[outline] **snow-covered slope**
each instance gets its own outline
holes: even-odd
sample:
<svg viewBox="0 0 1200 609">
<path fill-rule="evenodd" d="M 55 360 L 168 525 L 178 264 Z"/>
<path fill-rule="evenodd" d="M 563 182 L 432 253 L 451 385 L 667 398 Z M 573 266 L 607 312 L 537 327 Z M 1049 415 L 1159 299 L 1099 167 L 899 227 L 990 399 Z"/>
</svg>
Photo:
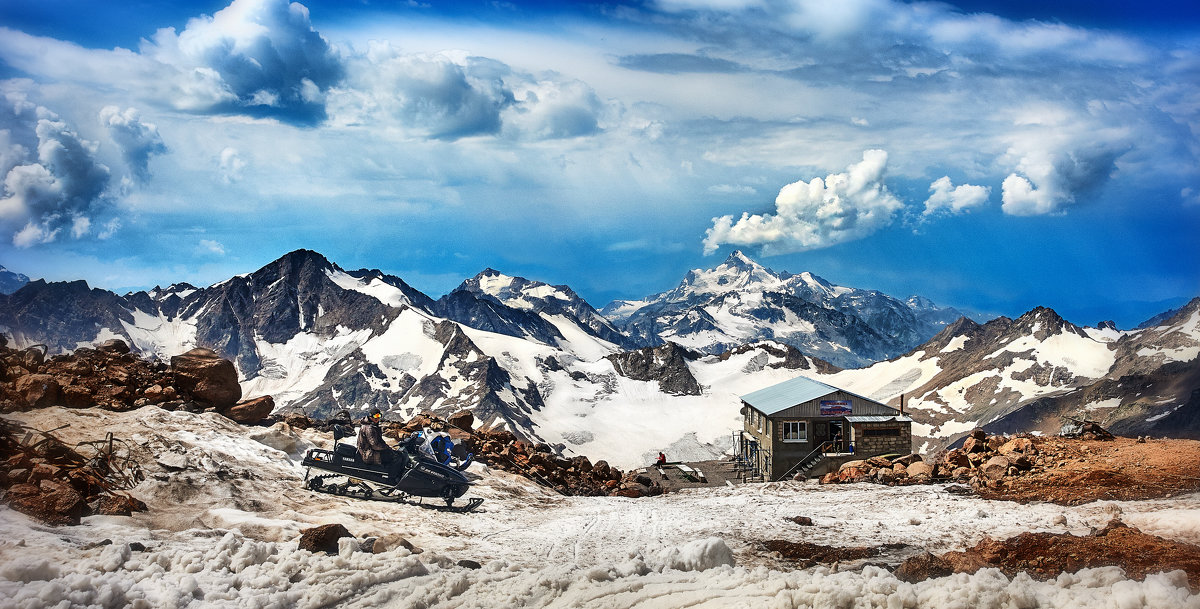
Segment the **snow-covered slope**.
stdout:
<svg viewBox="0 0 1200 609">
<path fill-rule="evenodd" d="M 738 396 L 803 374 L 897 406 L 903 393 L 919 439 L 915 447 L 937 448 L 979 424 L 999 430 L 1050 429 L 1059 414 L 1081 414 L 1141 433 L 1200 436 L 1200 405 L 1191 396 L 1200 385 L 1200 299 L 1160 326 L 1131 332 L 1076 327 L 1041 307 L 1015 320 L 1000 318 L 983 325 L 962 318 L 913 351 L 862 369 L 840 371 L 821 354 L 881 355 L 879 343 L 889 341 L 858 317 L 826 307 L 841 302 L 876 311 L 876 319 L 905 316 L 887 296 L 832 285 L 814 276 L 777 274 L 738 254 L 711 271 L 695 271 L 670 295 L 637 308 L 629 323 L 653 325 L 672 342 L 631 350 L 606 337 L 616 330 L 570 289 L 485 271 L 436 303 L 397 278 L 372 270 L 345 271 L 316 253 L 300 249 L 258 270 L 203 289 L 184 284 L 121 296 L 76 283 L 33 282 L 11 296 L 0 296 L 0 329 L 21 346 L 44 342 L 53 354 L 112 337 L 124 337 L 140 353 L 165 359 L 199 345 L 214 349 L 237 363 L 245 396 L 274 395 L 278 409 L 322 417 L 344 408 L 356 416 L 376 406 L 401 419 L 429 410 L 445 416 L 469 408 L 483 425 L 504 427 L 529 440 L 557 445 L 567 454 L 586 454 L 624 468 L 641 465 L 663 448 L 698 459 L 720 454 L 740 424 Z M 731 348 L 705 353 L 719 343 Z"/>
<path fill-rule="evenodd" d="M 474 484 L 468 495 L 486 499 L 480 510 L 464 515 L 304 491 L 299 456 L 310 445 L 328 446 L 329 437 L 284 427 L 247 430 L 217 415 L 169 412 L 150 407 L 124 413 L 47 409 L 18 416 L 41 429 L 70 425 L 56 433 L 67 443 L 103 438 L 106 431 L 135 442 L 147 479 L 132 491 L 150 507 L 132 516 L 90 516 L 79 526 L 49 528 L 0 505 L 0 607 L 424 607 L 435 609 L 474 607 L 570 608 L 807 607 L 915 608 L 920 607 L 1122 607 L 1156 609 L 1198 609 L 1200 598 L 1189 591 L 1184 573 L 1151 574 L 1142 581 L 1131 580 L 1118 568 L 1087 569 L 1043 582 L 1021 574 L 1010 579 L 994 568 L 907 584 L 881 566 L 927 550 L 938 553 L 971 547 L 987 536 L 1004 539 L 1026 531 L 1083 534 L 1108 522 L 1114 514 L 1147 533 L 1200 544 L 1195 495 L 1144 502 L 1096 502 L 1076 507 L 992 502 L 944 492 L 939 486 L 811 485 L 783 483 L 687 490 L 654 498 L 562 497 L 521 478 L 477 464 L 467 470 Z M 888 545 L 883 556 L 802 570 L 762 550 L 762 541 L 782 538 L 840 547 Z M 356 538 L 343 538 L 335 555 L 297 549 L 301 529 L 340 523 Z M 799 528 L 787 520 L 808 515 L 816 526 Z M 360 542 L 372 537 L 379 554 L 361 550 Z"/>
<path fill-rule="evenodd" d="M 904 395 L 904 408 L 915 418 L 914 433 L 928 450 L 941 447 L 978 425 L 993 431 L 1055 431 L 1064 415 L 1097 420 L 1116 429 L 1139 429 L 1133 419 L 1144 422 L 1195 402 L 1192 392 L 1200 388 L 1200 375 L 1195 374 L 1200 353 L 1200 298 L 1159 327 L 1123 333 L 1111 328 L 1081 328 L 1062 319 L 1051 309 L 1037 308 L 1014 320 L 1002 317 L 981 325 L 963 318 L 908 354 L 862 369 L 841 371 L 826 381 L 898 407 Z M 1190 422 L 1170 433 L 1189 437 L 1200 433 L 1200 427 Z M 1154 375 L 1167 377 L 1156 385 L 1146 380 Z M 1131 379 L 1124 386 L 1119 379 Z"/>
<path fill-rule="evenodd" d="M 664 340 L 707 353 L 717 353 L 758 340 L 777 340 L 841 366 L 858 367 L 905 352 L 937 333 L 957 311 L 941 308 L 926 299 L 915 297 L 905 303 L 879 292 L 838 286 L 807 272 L 795 275 L 786 272 L 776 273 L 735 250 L 724 262 L 712 269 L 690 271 L 675 289 L 638 301 L 620 300 L 609 304 L 601 311 L 637 340 L 650 344 Z"/>
</svg>

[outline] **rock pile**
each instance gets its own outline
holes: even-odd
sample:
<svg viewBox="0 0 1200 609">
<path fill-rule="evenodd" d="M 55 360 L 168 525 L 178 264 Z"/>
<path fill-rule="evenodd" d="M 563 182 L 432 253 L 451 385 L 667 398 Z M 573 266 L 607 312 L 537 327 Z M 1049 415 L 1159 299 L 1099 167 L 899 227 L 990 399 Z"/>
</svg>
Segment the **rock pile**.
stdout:
<svg viewBox="0 0 1200 609">
<path fill-rule="evenodd" d="M 819 481 L 823 484 L 869 482 L 892 485 L 914 484 L 927 482 L 932 475 L 932 468 L 917 454 L 911 454 L 894 460 L 880 455 L 863 460 L 849 461 L 841 465 L 837 472 L 831 472 L 821 477 Z"/>
<path fill-rule="evenodd" d="M 48 434 L 25 428 L 0 418 L 0 454 L 8 455 L 0 464 L 0 487 L 4 501 L 13 509 L 52 525 L 78 524 L 81 517 L 94 514 L 113 515 L 129 515 L 134 511 L 147 510 L 145 503 L 123 492 L 141 479 L 140 469 L 112 458 L 112 450 L 87 457 Z"/>
<path fill-rule="evenodd" d="M 93 347 L 78 348 L 75 352 L 46 358 L 46 347 L 36 346 L 20 350 L 9 348 L 4 338 L 0 335 L 0 412 L 24 411 L 56 405 L 72 408 L 97 407 L 115 411 L 123 411 L 153 405 L 169 410 L 203 411 L 211 408 L 241 423 L 256 423 L 263 420 L 275 406 L 273 400 L 267 396 L 239 403 L 241 390 L 233 364 L 209 349 L 198 348 L 172 358 L 169 365 L 160 361 L 143 359 L 132 353 L 128 345 L 120 339 L 111 339 Z"/>
<path fill-rule="evenodd" d="M 446 430 L 461 449 L 474 453 L 476 459 L 498 468 L 525 476 L 566 495 L 585 496 L 617 495 L 634 498 L 662 494 L 662 486 L 646 476 L 632 472 L 624 473 L 602 460 L 592 463 L 586 456 L 576 456 L 568 459 L 558 456 L 549 444 L 531 444 L 519 439 L 507 430 L 473 430 L 474 419 L 469 411 L 461 411 L 444 421 L 428 413 L 420 415 L 400 428 L 403 433 L 427 427 L 434 430 Z"/>
<path fill-rule="evenodd" d="M 924 461 L 920 455 L 914 454 L 894 460 L 880 457 L 847 462 L 838 470 L 820 478 L 821 483 L 873 482 L 891 485 L 901 485 L 951 481 L 966 483 L 977 489 L 1001 489 L 1008 479 L 1037 471 L 1044 463 L 1033 441 L 1028 437 L 989 436 L 977 428 L 965 441 L 962 447 L 941 452 L 932 463 Z"/>
</svg>

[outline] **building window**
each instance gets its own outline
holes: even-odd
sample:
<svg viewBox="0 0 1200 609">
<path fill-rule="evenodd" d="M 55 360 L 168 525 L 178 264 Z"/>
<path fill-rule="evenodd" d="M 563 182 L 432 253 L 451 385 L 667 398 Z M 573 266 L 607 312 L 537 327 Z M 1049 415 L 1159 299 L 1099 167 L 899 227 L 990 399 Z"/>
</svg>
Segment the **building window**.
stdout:
<svg viewBox="0 0 1200 609">
<path fill-rule="evenodd" d="M 862 430 L 865 437 L 874 437 L 893 436 L 898 437 L 902 434 L 900 428 L 896 427 L 891 427 L 887 428 L 866 428 Z"/>
<path fill-rule="evenodd" d="M 782 421 L 783 441 L 789 441 L 800 442 L 807 441 L 807 427 L 806 422 L 802 421 Z"/>
</svg>

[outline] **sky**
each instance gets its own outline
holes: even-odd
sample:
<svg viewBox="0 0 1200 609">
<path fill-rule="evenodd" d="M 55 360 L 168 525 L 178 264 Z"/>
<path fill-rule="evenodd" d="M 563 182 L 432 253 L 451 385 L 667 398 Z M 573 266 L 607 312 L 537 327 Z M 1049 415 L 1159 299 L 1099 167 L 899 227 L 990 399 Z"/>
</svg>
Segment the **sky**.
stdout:
<svg viewBox="0 0 1200 609">
<path fill-rule="evenodd" d="M 121 293 L 180 281 L 205 286 L 257 268 L 296 248 L 316 249 L 345 269 L 378 268 L 437 298 L 485 268 L 571 287 L 598 308 L 615 298 L 633 299 L 670 289 L 692 268 L 711 268 L 737 248 L 774 270 L 809 271 L 835 283 L 1010 317 L 1046 305 L 1081 326 L 1112 319 L 1125 329 L 1200 293 L 1200 8 L 1176 2 L 900 2 L 888 0 L 651 0 L 636 2 L 233 1 L 187 2 L 0 1 L 0 265 L 38 279 L 75 280 Z"/>
</svg>

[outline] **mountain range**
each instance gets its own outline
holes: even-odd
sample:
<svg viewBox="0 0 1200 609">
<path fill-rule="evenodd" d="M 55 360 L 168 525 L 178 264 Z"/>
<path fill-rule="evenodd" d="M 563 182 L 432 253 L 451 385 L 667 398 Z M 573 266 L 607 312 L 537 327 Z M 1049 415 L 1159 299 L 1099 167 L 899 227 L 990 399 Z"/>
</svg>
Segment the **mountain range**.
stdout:
<svg viewBox="0 0 1200 609">
<path fill-rule="evenodd" d="M 210 347 L 236 363 L 246 396 L 273 395 L 280 410 L 326 416 L 341 408 L 359 414 L 375 406 L 405 419 L 425 409 L 444 415 L 469 408 L 484 425 L 503 426 L 532 441 L 547 442 L 628 467 L 665 448 L 682 458 L 717 455 L 740 426 L 739 395 L 803 374 L 904 408 L 914 417 L 918 448 L 939 449 L 978 425 L 996 431 L 1053 430 L 1064 413 L 1088 417 L 1129 433 L 1199 436 L 1200 298 L 1150 327 L 1124 332 L 1111 327 L 1080 328 L 1041 307 L 1014 320 L 1002 317 L 981 324 L 915 295 L 903 301 L 876 291 L 837 286 L 809 273 L 774 272 L 737 251 L 715 268 L 690 271 L 676 288 L 638 301 L 617 301 L 597 311 L 569 288 L 485 270 L 436 301 L 394 276 L 375 270 L 346 271 L 316 252 L 298 249 L 255 271 L 204 288 L 183 284 L 120 295 L 78 282 L 32 281 L 0 299 L 0 331 L 19 346 L 45 344 L 52 354 L 120 337 L 143 355 L 164 359 L 196 346 Z"/>
</svg>

